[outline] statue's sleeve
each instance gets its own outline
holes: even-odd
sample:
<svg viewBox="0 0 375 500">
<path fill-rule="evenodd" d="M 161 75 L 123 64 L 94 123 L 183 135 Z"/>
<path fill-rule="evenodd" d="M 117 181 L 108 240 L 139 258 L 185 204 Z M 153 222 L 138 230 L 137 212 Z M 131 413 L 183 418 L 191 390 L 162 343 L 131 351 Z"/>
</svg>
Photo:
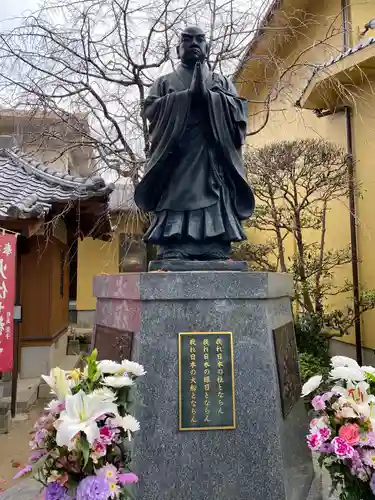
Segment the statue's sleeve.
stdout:
<svg viewBox="0 0 375 500">
<path fill-rule="evenodd" d="M 163 91 L 163 87 L 165 87 L 164 83 L 162 78 L 158 78 L 153 84 L 150 89 L 149 93 L 146 99 L 144 105 L 144 114 L 151 124 L 158 120 L 157 119 L 161 109 L 164 95 Z"/>
<path fill-rule="evenodd" d="M 190 96 L 188 90 L 173 92 L 168 92 L 168 82 L 162 78 L 154 83 L 144 104 L 144 113 L 149 123 L 150 140 L 151 144 L 149 161 L 145 170 L 145 174 L 135 191 L 135 200 L 138 207 L 146 211 L 152 211 L 156 208 L 169 180 L 174 164 L 169 160 L 184 131 L 186 125 L 190 103 Z"/>
<path fill-rule="evenodd" d="M 247 100 L 239 97 L 233 83 L 228 79 L 224 77 L 220 77 L 220 83 L 214 86 L 212 90 L 220 95 L 222 103 L 228 112 L 227 119 L 226 121 L 235 147 L 240 148 L 245 142 L 247 129 L 248 109 L 248 105 Z M 215 100 L 217 104 L 217 99 L 215 99 Z"/>
<path fill-rule="evenodd" d="M 186 112 L 185 107 L 187 101 L 187 97 L 188 91 L 172 92 L 168 91 L 169 86 L 166 77 L 161 77 L 154 82 L 144 103 L 144 114 L 149 123 L 149 130 L 151 145 L 151 151 L 153 151 L 165 137 L 167 121 L 179 119 L 179 123 Z"/>
</svg>

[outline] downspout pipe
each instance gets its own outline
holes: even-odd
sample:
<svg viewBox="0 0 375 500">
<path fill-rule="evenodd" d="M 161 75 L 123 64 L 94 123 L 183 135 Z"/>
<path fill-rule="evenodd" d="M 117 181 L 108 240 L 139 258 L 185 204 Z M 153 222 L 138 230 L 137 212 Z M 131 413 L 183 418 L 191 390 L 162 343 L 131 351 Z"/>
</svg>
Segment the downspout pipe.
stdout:
<svg viewBox="0 0 375 500">
<path fill-rule="evenodd" d="M 362 366 L 362 342 L 360 312 L 360 289 L 359 282 L 358 259 L 357 226 L 355 184 L 355 164 L 353 146 L 353 128 L 352 111 L 350 106 L 345 106 L 346 148 L 347 152 L 349 204 L 350 238 L 351 246 L 352 268 L 353 298 L 354 327 L 355 333 L 356 357 L 358 364 Z M 346 51 L 350 46 L 350 6 L 348 0 L 341 0 L 341 11 L 343 31 L 343 51 Z"/>
<path fill-rule="evenodd" d="M 362 346 L 361 331 L 360 308 L 360 289 L 359 282 L 358 259 L 357 231 L 356 224 L 355 181 L 355 162 L 353 154 L 352 112 L 350 107 L 346 107 L 345 112 L 346 133 L 347 151 L 348 178 L 349 188 L 350 231 L 352 266 L 353 298 L 354 328 L 355 332 L 356 354 L 357 361 L 360 366 L 362 365 Z"/>
</svg>

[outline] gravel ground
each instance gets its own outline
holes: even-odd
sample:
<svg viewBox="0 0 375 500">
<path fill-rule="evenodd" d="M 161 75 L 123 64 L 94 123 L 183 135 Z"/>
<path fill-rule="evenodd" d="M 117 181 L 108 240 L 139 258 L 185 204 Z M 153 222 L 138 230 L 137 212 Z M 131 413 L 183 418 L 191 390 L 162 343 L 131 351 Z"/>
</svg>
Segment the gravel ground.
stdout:
<svg viewBox="0 0 375 500">
<path fill-rule="evenodd" d="M 13 421 L 11 431 L 7 434 L 0 435 L 0 491 L 5 490 L 11 487 L 19 484 L 20 480 L 14 482 L 13 478 L 19 469 L 27 465 L 30 450 L 29 449 L 30 433 L 36 420 L 45 406 L 45 401 L 38 401 L 28 414 L 17 415 Z"/>
</svg>

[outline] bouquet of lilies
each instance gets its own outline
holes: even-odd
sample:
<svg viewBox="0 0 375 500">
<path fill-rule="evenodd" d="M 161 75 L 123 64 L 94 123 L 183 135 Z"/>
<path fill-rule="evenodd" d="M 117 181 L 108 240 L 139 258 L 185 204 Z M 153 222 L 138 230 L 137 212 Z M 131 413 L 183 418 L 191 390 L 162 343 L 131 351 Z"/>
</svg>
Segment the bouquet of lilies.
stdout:
<svg viewBox="0 0 375 500">
<path fill-rule="evenodd" d="M 135 362 L 124 360 L 120 363 L 112 361 L 97 361 L 97 353 L 95 349 L 86 359 L 85 369 L 67 372 L 55 367 L 49 375 L 43 377 L 56 398 L 50 403 L 36 423 L 30 445 L 32 452 L 29 459 L 29 465 L 20 471 L 16 478 L 28 474 L 43 484 L 45 500 L 91 500 L 124 499 L 133 498 L 131 492 L 131 484 L 137 482 L 138 478 L 129 468 L 131 456 L 129 442 L 134 432 L 138 431 L 140 427 L 139 422 L 130 414 L 131 404 L 131 389 L 135 382 L 136 378 L 145 374 L 143 367 Z"/>
<path fill-rule="evenodd" d="M 333 490 L 340 487 L 340 500 L 366 500 L 375 498 L 375 368 L 370 366 L 359 366 L 355 360 L 341 356 L 336 356 L 331 359 L 331 369 L 327 378 L 320 375 L 314 376 L 305 383 L 302 390 L 302 397 L 309 397 L 309 403 L 312 409 L 313 417 L 310 423 L 310 431 L 307 437 L 307 443 L 310 449 L 319 455 L 319 464 L 329 471 L 332 481 Z"/>
</svg>

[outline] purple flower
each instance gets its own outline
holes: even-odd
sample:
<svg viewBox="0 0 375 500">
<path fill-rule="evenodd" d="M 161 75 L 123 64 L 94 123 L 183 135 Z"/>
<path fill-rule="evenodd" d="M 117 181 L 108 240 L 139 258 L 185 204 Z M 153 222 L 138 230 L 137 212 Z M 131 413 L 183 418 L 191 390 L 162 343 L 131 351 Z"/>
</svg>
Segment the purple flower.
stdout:
<svg viewBox="0 0 375 500">
<path fill-rule="evenodd" d="M 362 448 L 362 452 L 361 454 L 363 462 L 367 465 L 373 468 L 375 468 L 375 450 L 368 449 L 364 450 Z"/>
<path fill-rule="evenodd" d="M 35 435 L 35 441 L 43 441 L 47 434 L 47 431 L 44 429 L 41 429 L 37 431 Z"/>
<path fill-rule="evenodd" d="M 28 465 L 19 471 L 13 478 L 15 480 L 32 471 L 32 466 Z"/>
<path fill-rule="evenodd" d="M 372 476 L 370 483 L 370 486 L 373 494 L 375 495 L 375 472 Z"/>
<path fill-rule="evenodd" d="M 314 410 L 318 411 L 320 410 L 324 410 L 326 407 L 325 401 L 322 396 L 318 395 L 312 399 L 311 403 L 314 409 Z"/>
<path fill-rule="evenodd" d="M 77 491 L 76 500 L 107 500 L 109 495 L 109 485 L 103 477 L 95 476 L 88 476 L 80 482 Z"/>
<path fill-rule="evenodd" d="M 327 392 L 322 395 L 322 398 L 324 402 L 331 400 L 330 399 L 336 394 L 333 392 Z"/>
<path fill-rule="evenodd" d="M 374 447 L 375 449 L 375 432 L 370 432 L 366 433 L 362 433 L 359 435 L 359 439 L 358 446 L 362 447 L 363 446 Z"/>
<path fill-rule="evenodd" d="M 366 467 L 365 466 L 361 459 L 362 458 L 361 456 L 362 452 L 361 450 L 361 454 L 356 450 L 355 449 L 351 462 L 351 474 L 357 477 L 361 480 L 365 482 L 368 482 L 369 478 L 369 476 L 367 472 L 368 468 Z"/>
<path fill-rule="evenodd" d="M 320 453 L 332 453 L 332 447 L 331 443 L 327 442 L 325 442 L 319 447 L 317 451 Z"/>
<path fill-rule="evenodd" d="M 109 483 L 117 483 L 118 476 L 118 472 L 116 468 L 113 464 L 106 464 L 105 466 L 97 470 L 96 471 L 96 475 L 102 477 Z"/>
<path fill-rule="evenodd" d="M 130 484 L 138 482 L 138 477 L 136 474 L 129 472 L 131 473 L 123 473 L 118 475 L 118 479 L 119 483 L 123 485 L 126 484 Z"/>
<path fill-rule="evenodd" d="M 347 443 L 346 440 L 340 437 L 336 437 L 332 440 L 332 444 L 334 452 L 339 458 L 352 458 L 354 454 L 354 448 Z"/>
<path fill-rule="evenodd" d="M 48 484 L 45 490 L 45 500 L 71 500 L 68 489 L 64 487 L 57 482 L 53 482 Z"/>
<path fill-rule="evenodd" d="M 37 461 L 48 452 L 44 451 L 37 451 L 33 453 L 32 453 L 29 458 L 29 462 L 35 462 Z"/>
</svg>

